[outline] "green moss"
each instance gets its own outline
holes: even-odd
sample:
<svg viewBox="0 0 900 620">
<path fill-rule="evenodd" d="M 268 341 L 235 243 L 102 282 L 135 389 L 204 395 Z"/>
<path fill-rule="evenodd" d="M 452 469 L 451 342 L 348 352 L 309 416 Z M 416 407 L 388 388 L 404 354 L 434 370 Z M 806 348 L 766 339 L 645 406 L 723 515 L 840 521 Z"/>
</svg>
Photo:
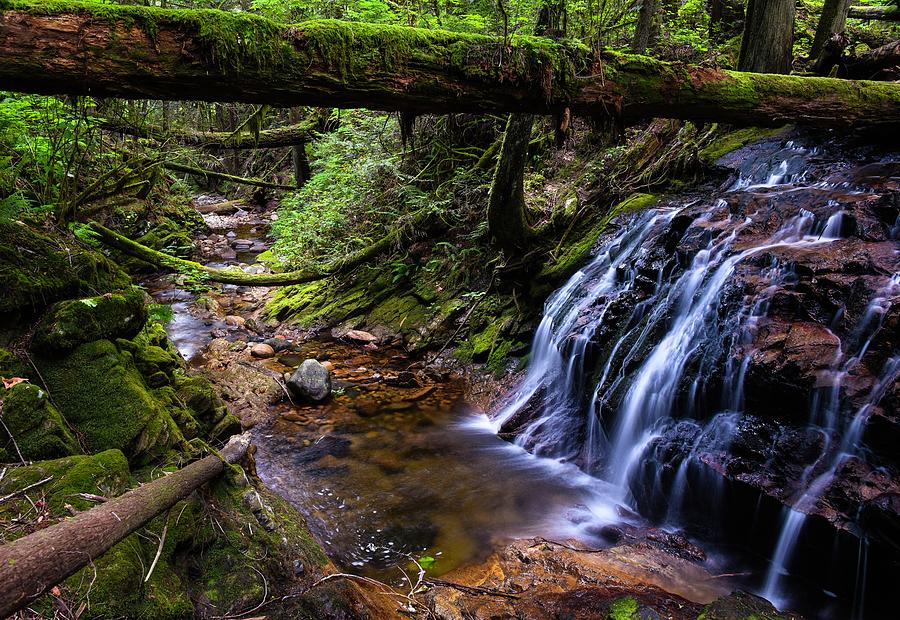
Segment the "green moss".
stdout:
<svg viewBox="0 0 900 620">
<path fill-rule="evenodd" d="M 761 128 L 750 127 L 724 133 L 719 136 L 699 153 L 700 158 L 706 165 L 711 165 L 727 154 L 753 142 L 774 136 L 784 131 L 787 127 L 771 128 Z"/>
<path fill-rule="evenodd" d="M 27 466 L 9 469 L 7 474 L 0 484 L 0 490 L 3 494 L 11 493 L 49 477 L 53 478 L 38 489 L 37 493 L 45 492 L 52 514 L 59 516 L 66 514 L 65 505 L 70 505 L 79 510 L 88 509 L 95 504 L 78 496 L 81 492 L 111 497 L 119 495 L 130 483 L 130 476 L 128 464 L 122 452 L 114 449 L 90 456 L 80 455 L 51 460 L 40 461 Z"/>
<path fill-rule="evenodd" d="M 610 221 L 616 217 L 627 213 L 634 212 L 651 207 L 658 201 L 658 197 L 654 195 L 641 193 L 635 193 L 613 207 L 589 230 L 581 234 L 574 240 L 563 246 L 559 251 L 555 260 L 545 265 L 537 278 L 537 283 L 541 289 L 533 289 L 532 293 L 538 296 L 557 283 L 572 274 L 586 259 L 599 238 L 605 231 Z"/>
<path fill-rule="evenodd" d="M 30 377 L 30 368 L 14 354 L 8 350 L 0 347 L 0 377 L 12 378 L 13 377 L 22 377 L 26 378 Z"/>
<path fill-rule="evenodd" d="M 183 438 L 165 408 L 150 392 L 127 351 L 120 352 L 109 340 L 100 340 L 78 346 L 67 356 L 53 359 L 41 358 L 38 363 L 62 415 L 83 434 L 86 445 L 90 450 L 123 449 L 134 459 L 141 461 L 163 453 L 171 446 L 181 442 Z"/>
<path fill-rule="evenodd" d="M 797 616 L 789 613 L 781 614 L 766 599 L 741 591 L 736 591 L 726 596 L 722 597 L 706 606 L 702 612 L 696 620 L 799 620 Z"/>
<path fill-rule="evenodd" d="M 8 390 L 0 389 L 0 400 L 3 406 L 2 411 L 3 419 L 23 456 L 28 460 L 43 460 L 76 454 L 80 452 L 76 439 L 66 426 L 66 422 L 50 401 L 46 392 L 38 386 L 28 383 L 22 383 Z M 17 452 L 4 428 L 0 426 L 0 446 L 5 446 L 9 453 Z"/>
<path fill-rule="evenodd" d="M 610 606 L 607 617 L 608 620 L 632 620 L 636 617 L 639 605 L 636 599 L 632 597 L 624 597 L 614 601 Z"/>
<path fill-rule="evenodd" d="M 35 333 L 34 345 L 37 350 L 45 352 L 70 350 L 81 344 L 99 339 L 130 338 L 136 335 L 145 324 L 147 317 L 143 291 L 136 287 L 130 287 L 122 293 L 109 293 L 105 295 L 59 302 L 50 308 Z"/>
<path fill-rule="evenodd" d="M 0 297 L 0 314 L 16 312 L 27 313 L 60 299 L 74 295 L 102 293 L 113 290 L 120 290 L 130 285 L 126 275 L 116 266 L 101 255 L 80 245 L 76 240 L 63 240 L 43 233 L 19 221 L 0 220 L 0 289 L 3 293 Z"/>
</svg>

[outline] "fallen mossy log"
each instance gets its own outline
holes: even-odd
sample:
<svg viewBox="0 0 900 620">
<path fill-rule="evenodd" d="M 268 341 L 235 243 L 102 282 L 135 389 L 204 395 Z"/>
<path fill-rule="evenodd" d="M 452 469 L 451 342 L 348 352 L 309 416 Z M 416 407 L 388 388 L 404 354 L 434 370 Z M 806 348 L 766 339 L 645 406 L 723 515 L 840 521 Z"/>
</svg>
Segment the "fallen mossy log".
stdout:
<svg viewBox="0 0 900 620">
<path fill-rule="evenodd" d="M 843 69 L 838 72 L 839 77 L 846 76 L 853 79 L 863 78 L 870 79 L 878 78 L 882 72 L 888 72 L 888 79 L 894 79 L 894 75 L 890 75 L 890 69 L 900 68 L 900 39 L 854 57 L 846 58 Z"/>
<path fill-rule="evenodd" d="M 850 7 L 848 13 L 848 18 L 867 20 L 900 21 L 900 6 L 858 6 L 856 7 Z"/>
<path fill-rule="evenodd" d="M 608 52 L 597 53 L 576 42 L 521 36 L 508 39 L 436 30 L 325 20 L 286 25 L 248 14 L 209 10 L 166 10 L 149 7 L 54 1 L 32 3 L 19 0 L 0 0 L 0 77 L 6 89 L 43 94 L 65 94 L 144 99 L 235 101 L 283 106 L 358 107 L 420 114 L 457 112 L 559 114 L 569 107 L 574 115 L 610 118 L 630 122 L 655 117 L 769 126 L 793 122 L 822 126 L 900 125 L 900 85 L 793 76 L 752 74 L 658 61 L 648 57 Z"/>
<path fill-rule="evenodd" d="M 157 127 L 140 127 L 117 121 L 105 121 L 100 125 L 104 130 L 130 136 L 151 140 L 155 142 L 165 142 L 170 141 L 185 146 L 201 148 L 209 150 L 239 150 L 290 147 L 305 143 L 315 138 L 317 127 L 321 124 L 316 120 L 278 128 L 259 131 L 258 133 L 166 131 Z"/>
<path fill-rule="evenodd" d="M 224 471 L 226 463 L 233 464 L 244 458 L 250 443 L 250 434 L 234 435 L 218 455 L 211 455 L 193 463 L 176 472 L 156 479 L 126 493 L 121 496 L 0 547 L 0 618 L 4 618 L 21 609 L 55 586 L 102 555 L 116 544 L 166 510 Z"/>
<path fill-rule="evenodd" d="M 432 217 L 432 212 L 426 208 L 411 215 L 405 226 L 400 226 L 371 245 L 332 264 L 322 271 L 305 270 L 268 274 L 250 274 L 237 270 L 211 268 L 196 262 L 176 257 L 150 248 L 125 237 L 95 222 L 88 224 L 103 243 L 128 255 L 163 269 L 194 275 L 202 279 L 220 283 L 244 286 L 278 286 L 300 284 L 319 280 L 348 271 L 375 258 L 398 244 L 407 228 L 422 229 L 427 227 Z"/>
<path fill-rule="evenodd" d="M 296 189 L 295 186 L 278 184 L 257 179 L 246 178 L 228 174 L 189 166 L 172 162 L 165 162 L 161 165 L 168 170 L 172 171 L 185 173 L 210 179 L 216 179 L 241 184 L 259 187 L 269 189 L 290 191 Z"/>
</svg>

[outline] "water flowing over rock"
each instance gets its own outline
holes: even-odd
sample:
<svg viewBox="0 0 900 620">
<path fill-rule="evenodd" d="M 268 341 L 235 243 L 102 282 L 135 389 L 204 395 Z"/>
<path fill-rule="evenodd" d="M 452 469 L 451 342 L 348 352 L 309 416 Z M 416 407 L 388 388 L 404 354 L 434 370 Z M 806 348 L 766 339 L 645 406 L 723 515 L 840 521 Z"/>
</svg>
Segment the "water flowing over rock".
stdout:
<svg viewBox="0 0 900 620">
<path fill-rule="evenodd" d="M 898 578 L 897 530 L 900 478 L 895 439 L 900 438 L 897 400 L 900 371 L 900 252 L 898 248 L 900 156 L 843 147 L 815 136 L 797 134 L 794 141 L 770 140 L 737 151 L 718 162 L 732 174 L 717 190 L 660 202 L 658 207 L 618 220 L 618 228 L 601 239 L 594 259 L 549 298 L 534 340 L 528 375 L 494 413 L 494 428 L 502 436 L 539 455 L 570 461 L 619 489 L 620 500 L 654 523 L 683 528 L 704 540 L 743 545 L 764 558 L 750 586 L 780 605 L 790 605 L 785 580 L 808 578 L 829 592 L 823 613 L 832 617 L 877 617 L 890 581 Z"/>
</svg>

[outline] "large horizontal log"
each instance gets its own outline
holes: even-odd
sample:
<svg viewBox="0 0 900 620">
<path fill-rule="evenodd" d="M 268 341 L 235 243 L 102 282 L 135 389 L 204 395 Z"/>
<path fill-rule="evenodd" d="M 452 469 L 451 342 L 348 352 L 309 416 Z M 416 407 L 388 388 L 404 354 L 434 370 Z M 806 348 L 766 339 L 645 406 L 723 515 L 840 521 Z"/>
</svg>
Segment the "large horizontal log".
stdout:
<svg viewBox="0 0 900 620">
<path fill-rule="evenodd" d="M 576 42 L 558 42 L 536 37 L 513 37 L 508 43 L 492 37 L 442 31 L 325 20 L 286 25 L 243 13 L 169 10 L 53 0 L 38 4 L 12 0 L 0 0 L 0 81 L 5 89 L 48 94 L 73 94 L 146 99 L 233 101 L 288 106 L 304 105 L 432 113 L 468 112 L 479 113 L 518 112 L 555 115 L 568 107 L 573 114 L 617 117 L 628 122 L 652 116 L 726 122 L 738 125 L 769 125 L 795 122 L 844 127 L 858 123 L 893 124 L 900 122 L 900 85 L 817 78 L 751 74 L 662 62 L 647 57 L 605 52 L 598 55 Z"/>
<path fill-rule="evenodd" d="M 900 6 L 858 6 L 856 7 L 850 7 L 848 13 L 849 18 L 869 20 L 900 21 Z"/>
<path fill-rule="evenodd" d="M 233 436 L 220 455 L 210 455 L 176 472 L 140 486 L 110 501 L 0 547 L 0 618 L 6 618 L 102 555 L 117 543 L 224 471 L 225 463 L 237 463 L 243 458 L 250 443 L 250 434 Z"/>
<path fill-rule="evenodd" d="M 304 144 L 315 138 L 316 128 L 321 124 L 316 120 L 273 129 L 263 130 L 257 134 L 242 132 L 236 134 L 232 132 L 212 132 L 166 131 L 157 127 L 139 127 L 122 122 L 112 121 L 105 121 L 100 125 L 105 130 L 126 135 L 162 142 L 171 141 L 181 145 L 202 148 L 210 150 L 228 150 L 261 149 L 287 147 Z"/>
<path fill-rule="evenodd" d="M 241 184 L 276 190 L 295 190 L 295 186 L 279 184 L 257 179 L 241 177 L 220 172 L 202 169 L 173 162 L 165 162 L 161 165 L 168 170 L 176 172 L 180 172 L 209 179 L 216 179 Z"/>
</svg>

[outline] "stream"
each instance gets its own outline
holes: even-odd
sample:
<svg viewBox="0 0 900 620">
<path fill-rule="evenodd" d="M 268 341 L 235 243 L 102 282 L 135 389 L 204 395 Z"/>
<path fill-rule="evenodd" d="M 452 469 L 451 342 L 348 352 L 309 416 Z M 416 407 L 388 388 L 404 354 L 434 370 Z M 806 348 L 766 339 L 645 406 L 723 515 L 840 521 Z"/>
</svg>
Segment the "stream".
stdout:
<svg viewBox="0 0 900 620">
<path fill-rule="evenodd" d="M 273 421 L 254 428 L 258 477 L 303 512 L 313 533 L 340 568 L 400 585 L 412 560 L 422 560 L 434 576 L 484 559 L 499 546 L 520 538 L 543 537 L 609 547 L 611 525 L 685 532 L 706 551 L 706 570 L 737 575 L 730 583 L 812 618 L 883 618 L 884 586 L 896 572 L 896 558 L 888 547 L 871 548 L 858 520 L 859 502 L 898 490 L 867 423 L 871 417 L 888 415 L 900 367 L 894 326 L 900 291 L 896 206 L 882 208 L 883 196 L 900 188 L 900 159 L 895 155 L 835 152 L 803 143 L 773 140 L 733 155 L 731 179 L 706 193 L 672 197 L 653 209 L 622 219 L 601 241 L 594 257 L 549 299 L 532 345 L 528 372 L 491 413 L 468 404 L 463 380 L 443 372 L 426 377 L 408 372 L 412 362 L 400 349 L 366 347 L 328 337 L 303 338 L 288 332 L 296 346 L 258 364 L 277 377 L 310 358 L 333 363 L 334 397 L 320 406 L 272 404 Z M 262 291 L 225 285 L 216 303 L 229 314 L 201 312 L 192 292 L 152 281 L 147 284 L 158 303 L 171 303 L 174 315 L 167 332 L 188 362 L 202 366 L 210 337 L 259 341 L 272 334 L 253 333 L 239 316 L 257 312 L 265 299 Z M 213 234 L 200 242 L 206 264 L 257 270 L 256 256 L 265 249 L 267 214 L 239 211 L 235 216 L 205 216 Z M 842 487 L 863 476 L 863 500 Z"/>
</svg>

